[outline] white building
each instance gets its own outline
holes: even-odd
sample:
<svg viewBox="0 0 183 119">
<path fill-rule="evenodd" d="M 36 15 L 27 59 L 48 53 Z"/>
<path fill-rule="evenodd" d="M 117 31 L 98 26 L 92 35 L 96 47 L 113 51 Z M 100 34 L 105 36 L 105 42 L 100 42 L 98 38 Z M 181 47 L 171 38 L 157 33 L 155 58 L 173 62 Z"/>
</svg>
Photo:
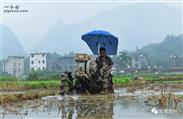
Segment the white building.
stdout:
<svg viewBox="0 0 183 119">
<path fill-rule="evenodd" d="M 75 67 L 75 65 L 76 65 L 74 60 L 74 56 L 61 56 L 56 53 L 31 53 L 30 56 L 30 71 L 44 70 L 45 69 L 52 72 L 64 72 L 66 70 L 70 71 L 74 71 Z"/>
<path fill-rule="evenodd" d="M 132 59 L 132 68 L 142 69 L 143 68 L 147 68 L 148 64 L 146 57 L 137 49 L 138 50 L 134 53 L 136 54 L 133 54 Z"/>
<path fill-rule="evenodd" d="M 7 72 L 9 75 L 18 77 L 24 74 L 24 57 L 20 56 L 8 56 L 8 58 L 5 62 L 3 70 L 5 71 L 3 72 Z"/>
<path fill-rule="evenodd" d="M 132 67 L 134 68 L 138 68 L 139 69 L 144 68 L 148 66 L 147 60 L 146 59 L 144 55 L 143 57 L 142 53 L 140 56 L 132 57 Z"/>
<path fill-rule="evenodd" d="M 32 71 L 43 70 L 47 68 L 47 53 L 31 53 L 30 56 L 30 71 Z"/>
<path fill-rule="evenodd" d="M 75 67 L 75 65 L 74 56 L 61 56 L 56 53 L 31 53 L 30 56 L 30 71 L 44 70 L 44 69 L 48 71 L 55 72 L 64 72 L 66 70 L 70 71 L 74 71 Z"/>
</svg>

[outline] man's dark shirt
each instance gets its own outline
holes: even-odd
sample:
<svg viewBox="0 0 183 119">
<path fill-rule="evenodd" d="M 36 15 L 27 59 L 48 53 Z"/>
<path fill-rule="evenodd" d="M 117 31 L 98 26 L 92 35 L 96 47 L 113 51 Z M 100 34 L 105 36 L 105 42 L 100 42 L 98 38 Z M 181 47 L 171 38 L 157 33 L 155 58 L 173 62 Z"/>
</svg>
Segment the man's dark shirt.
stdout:
<svg viewBox="0 0 183 119">
<path fill-rule="evenodd" d="M 105 58 L 103 58 L 100 56 L 98 57 L 97 57 L 96 61 L 97 65 L 97 69 L 98 69 L 102 68 L 103 64 L 103 63 L 109 66 L 113 65 L 113 63 L 110 57 L 109 56 L 105 56 Z"/>
</svg>

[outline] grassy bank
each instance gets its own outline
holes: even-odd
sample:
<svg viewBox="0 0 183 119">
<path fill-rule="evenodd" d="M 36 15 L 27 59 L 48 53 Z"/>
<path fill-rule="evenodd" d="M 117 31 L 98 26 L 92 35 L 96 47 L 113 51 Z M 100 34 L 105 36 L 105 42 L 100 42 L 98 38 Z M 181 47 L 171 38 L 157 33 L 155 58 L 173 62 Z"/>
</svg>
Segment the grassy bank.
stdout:
<svg viewBox="0 0 183 119">
<path fill-rule="evenodd" d="M 146 73 L 142 74 L 137 74 L 119 75 L 114 75 L 113 77 L 113 81 L 114 85 L 124 86 L 137 85 L 136 83 L 148 82 L 153 83 L 153 82 L 162 83 L 183 83 L 183 74 L 181 75 L 176 75 L 170 74 L 172 75 L 166 74 L 159 74 Z M 13 77 L 1 77 L 0 80 L 0 89 L 3 90 L 24 90 L 41 89 L 59 89 L 60 81 L 60 80 L 51 79 L 33 80 L 19 80 Z M 138 79 L 140 79 L 140 81 L 135 80 L 135 76 Z"/>
<path fill-rule="evenodd" d="M 16 90 L 23 91 L 26 93 L 18 94 L 14 93 L 10 94 L 1 94 L 0 99 L 0 104 L 2 104 L 12 102 L 17 102 L 23 100 L 30 100 L 39 98 L 43 96 L 58 94 L 59 94 L 59 92 L 60 80 L 51 79 L 39 80 L 19 80 L 13 77 L 1 77 L 0 80 L 0 89 L 1 91 L 6 90 Z M 143 87 L 148 85 L 145 84 L 154 83 L 159 83 L 157 84 L 166 83 L 164 84 L 171 83 L 171 84 L 174 83 L 183 84 L 183 75 L 177 75 L 157 74 L 130 74 L 128 75 L 117 75 L 113 76 L 113 79 L 114 87 L 129 87 L 127 88 L 134 87 L 139 87 L 143 88 Z M 136 77 L 138 80 L 133 79 Z"/>
<path fill-rule="evenodd" d="M 29 80 L 23 81 L 25 80 L 21 81 L 23 80 L 15 80 L 13 81 L 0 81 L 0 89 L 3 90 L 25 90 L 40 89 L 58 89 L 60 84 L 60 81 L 58 80 Z"/>
<path fill-rule="evenodd" d="M 113 80 L 114 86 L 126 87 L 131 86 L 146 86 L 146 84 L 153 83 L 157 83 L 162 84 L 160 83 L 167 84 L 183 84 L 183 74 L 181 75 L 180 73 L 179 75 L 175 74 L 157 74 L 148 73 L 144 74 L 133 74 L 123 75 L 113 76 Z M 134 80 L 137 79 L 139 80 Z"/>
</svg>

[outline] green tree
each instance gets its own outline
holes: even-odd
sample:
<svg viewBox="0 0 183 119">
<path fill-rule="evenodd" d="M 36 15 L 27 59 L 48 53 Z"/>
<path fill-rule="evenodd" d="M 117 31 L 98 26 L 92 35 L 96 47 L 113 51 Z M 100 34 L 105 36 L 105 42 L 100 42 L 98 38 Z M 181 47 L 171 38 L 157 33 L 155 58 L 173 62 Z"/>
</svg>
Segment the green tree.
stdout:
<svg viewBox="0 0 183 119">
<path fill-rule="evenodd" d="M 36 71 L 31 71 L 33 72 L 30 72 L 27 79 L 30 80 L 35 80 L 39 79 L 38 74 Z"/>
<path fill-rule="evenodd" d="M 126 68 L 131 65 L 131 58 L 128 54 L 127 52 L 123 51 L 119 52 L 119 56 L 118 54 L 116 61 L 117 65 L 117 67 L 116 67 L 118 71 L 123 70 L 125 68 Z"/>
</svg>

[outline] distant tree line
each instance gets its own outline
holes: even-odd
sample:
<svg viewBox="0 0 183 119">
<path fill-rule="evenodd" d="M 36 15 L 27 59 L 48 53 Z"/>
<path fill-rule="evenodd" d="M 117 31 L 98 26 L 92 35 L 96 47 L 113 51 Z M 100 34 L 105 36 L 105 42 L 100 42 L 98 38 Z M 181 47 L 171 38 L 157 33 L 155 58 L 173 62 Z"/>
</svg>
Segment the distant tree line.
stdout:
<svg viewBox="0 0 183 119">
<path fill-rule="evenodd" d="M 173 36 L 175 35 L 167 35 L 165 39 L 162 42 L 154 44 L 150 44 L 145 46 L 140 49 L 139 49 L 142 54 L 147 58 L 148 63 L 150 67 L 159 66 L 160 66 L 165 69 L 168 68 L 170 68 L 171 63 L 170 62 L 172 54 L 173 56 L 182 57 L 183 57 L 183 35 Z M 131 66 L 132 62 L 132 58 L 133 54 L 137 51 L 132 52 L 124 51 L 120 51 L 118 55 L 113 57 L 113 60 L 115 64 L 117 72 L 118 71 L 123 70 L 123 69 L 129 67 L 127 66 Z"/>
<path fill-rule="evenodd" d="M 173 36 L 175 35 L 167 35 L 165 39 L 162 42 L 154 44 L 150 44 L 141 48 L 141 52 L 143 52 L 145 56 L 146 56 L 150 66 L 151 66 L 151 67 L 155 65 L 157 66 L 161 66 L 163 68 L 169 68 L 170 66 L 170 61 L 171 55 L 177 56 L 178 57 L 182 57 L 183 53 L 183 35 Z"/>
</svg>

